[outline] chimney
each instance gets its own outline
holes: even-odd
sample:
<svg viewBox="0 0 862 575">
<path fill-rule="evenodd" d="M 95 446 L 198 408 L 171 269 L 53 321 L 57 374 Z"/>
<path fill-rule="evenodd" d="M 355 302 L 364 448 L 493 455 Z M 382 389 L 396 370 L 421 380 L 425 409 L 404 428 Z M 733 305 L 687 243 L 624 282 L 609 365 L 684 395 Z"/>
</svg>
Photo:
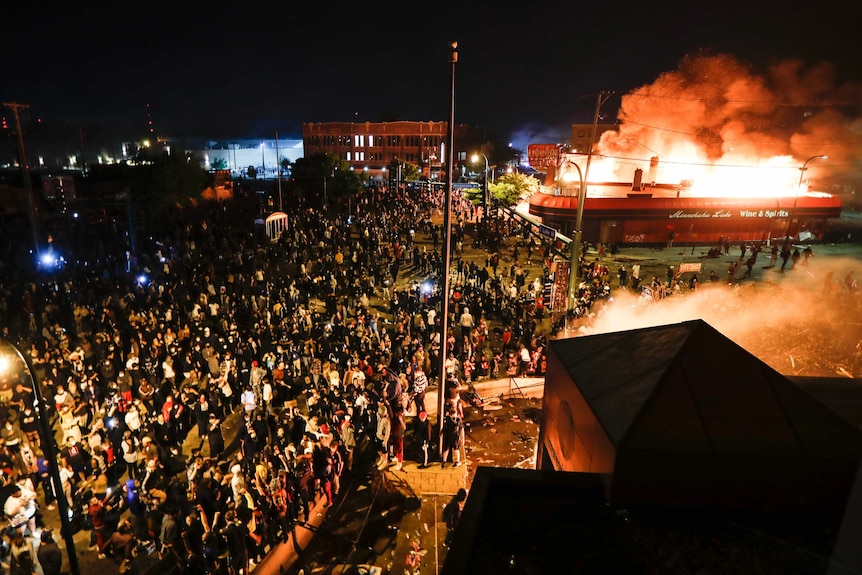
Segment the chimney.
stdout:
<svg viewBox="0 0 862 575">
<path fill-rule="evenodd" d="M 637 168 L 634 173 L 634 180 L 632 186 L 632 191 L 642 191 L 642 181 L 643 171 L 641 168 Z"/>
<path fill-rule="evenodd" d="M 648 181 L 654 186 L 656 182 L 657 172 L 659 157 L 654 155 L 650 160 L 650 165 L 648 177 Z"/>
</svg>

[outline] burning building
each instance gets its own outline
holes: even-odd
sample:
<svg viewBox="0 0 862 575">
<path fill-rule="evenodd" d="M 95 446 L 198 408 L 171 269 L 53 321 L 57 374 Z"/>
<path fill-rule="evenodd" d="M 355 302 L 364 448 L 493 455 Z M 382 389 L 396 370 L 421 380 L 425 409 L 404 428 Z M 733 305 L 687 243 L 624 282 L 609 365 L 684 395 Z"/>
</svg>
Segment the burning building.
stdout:
<svg viewBox="0 0 862 575">
<path fill-rule="evenodd" d="M 841 216 L 842 202 L 824 190 L 826 179 L 855 161 L 853 132 L 862 125 L 858 117 L 859 87 L 835 86 L 833 73 L 828 63 L 806 69 L 798 62 L 782 62 L 761 73 L 728 55 L 686 57 L 677 70 L 662 75 L 654 82 L 622 97 L 618 113 L 619 129 L 605 131 L 588 154 L 559 153 L 549 172 L 553 174 L 553 193 L 537 193 L 530 199 L 529 212 L 565 234 L 574 230 L 581 187 L 585 192 L 582 229 L 584 241 L 629 244 L 663 243 L 672 238 L 690 244 L 712 244 L 721 239 L 763 242 L 788 236 L 799 241 L 822 239 L 831 219 Z M 851 102 L 843 107 L 835 103 L 840 101 Z"/>
<path fill-rule="evenodd" d="M 583 236 L 585 241 L 624 244 L 648 244 L 665 243 L 672 237 L 680 244 L 714 244 L 723 239 L 731 241 L 761 242 L 788 237 L 800 241 L 823 239 L 829 220 L 840 216 L 842 207 L 840 200 L 832 195 L 808 192 L 797 197 L 704 197 L 687 195 L 687 186 L 662 184 L 639 187 L 635 177 L 635 184 L 623 183 L 590 184 L 583 212 Z M 555 195 L 540 193 L 530 199 L 530 213 L 541 217 L 545 224 L 565 232 L 573 229 L 577 213 L 578 195 Z"/>
</svg>

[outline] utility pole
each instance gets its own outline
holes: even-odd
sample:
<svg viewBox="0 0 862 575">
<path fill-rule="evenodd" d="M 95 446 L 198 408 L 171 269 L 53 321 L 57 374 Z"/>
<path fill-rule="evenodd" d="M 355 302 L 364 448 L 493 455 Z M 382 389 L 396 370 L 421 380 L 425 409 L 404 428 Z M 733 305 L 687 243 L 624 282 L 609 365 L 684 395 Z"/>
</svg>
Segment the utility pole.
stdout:
<svg viewBox="0 0 862 575">
<path fill-rule="evenodd" d="M 79 137 L 81 149 L 81 168 L 82 174 L 86 175 L 86 163 L 84 143 L 83 128 L 79 126 Z"/>
<path fill-rule="evenodd" d="M 587 160 L 579 191 L 575 228 L 571 246 L 569 278 L 569 313 L 574 309 L 574 305 L 579 267 L 580 253 L 582 241 L 583 214 L 588 182 L 588 176 L 600 113 L 600 108 L 614 92 L 600 92 L 597 97 L 590 143 L 588 151 Z"/>
<path fill-rule="evenodd" d="M 278 180 L 279 206 L 279 211 L 283 211 L 282 187 L 281 186 L 281 164 L 279 158 L 279 147 L 278 134 L 276 130 L 275 135 L 276 157 L 276 165 Z"/>
<path fill-rule="evenodd" d="M 28 109 L 29 105 L 14 103 L 4 103 L 5 106 L 13 110 L 15 118 L 18 144 L 19 160 L 27 198 L 29 211 L 29 215 L 33 237 L 33 241 L 35 253 L 39 255 L 41 250 L 40 246 L 35 204 L 29 170 L 29 165 L 26 154 L 20 120 L 19 110 Z"/>
</svg>

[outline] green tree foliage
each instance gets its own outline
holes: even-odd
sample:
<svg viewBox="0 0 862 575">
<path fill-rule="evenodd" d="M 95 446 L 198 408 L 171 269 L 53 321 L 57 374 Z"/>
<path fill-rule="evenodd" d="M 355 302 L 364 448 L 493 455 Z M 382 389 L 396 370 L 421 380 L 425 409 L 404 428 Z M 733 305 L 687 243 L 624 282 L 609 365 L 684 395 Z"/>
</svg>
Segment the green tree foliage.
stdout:
<svg viewBox="0 0 862 575">
<path fill-rule="evenodd" d="M 348 163 L 331 154 L 319 153 L 309 157 L 300 158 L 293 164 L 291 186 L 292 193 L 307 198 L 318 198 L 318 205 L 323 205 L 325 192 L 325 202 L 330 207 L 338 205 L 347 205 L 347 200 L 361 193 L 363 189 L 362 177 L 352 169 Z"/>
<path fill-rule="evenodd" d="M 400 166 L 400 181 L 407 182 L 418 181 L 421 176 L 421 170 L 418 165 L 402 161 L 396 158 L 386 167 L 393 180 L 398 179 L 399 177 L 399 164 Z"/>
<path fill-rule="evenodd" d="M 539 181 L 530 176 L 514 172 L 504 174 L 494 183 L 489 185 L 490 196 L 496 200 L 502 205 L 507 207 L 516 204 L 523 198 L 527 197 L 539 189 Z"/>
<path fill-rule="evenodd" d="M 481 205 L 483 201 L 484 197 L 484 190 L 483 183 L 480 183 L 478 188 L 464 188 L 462 192 L 465 197 L 469 200 L 475 205 Z M 489 195 L 490 197 L 490 190 Z"/>
<path fill-rule="evenodd" d="M 141 214 L 152 229 L 162 229 L 169 224 L 171 217 L 177 210 L 200 198 L 200 194 L 210 183 L 210 176 L 191 155 L 183 152 L 176 152 L 171 154 L 153 155 L 147 162 L 137 166 L 128 168 L 127 178 L 132 201 L 136 211 Z"/>
<path fill-rule="evenodd" d="M 402 164 L 402 180 L 407 182 L 418 181 L 421 176 L 421 172 L 419 166 L 411 163 L 406 162 Z"/>
</svg>

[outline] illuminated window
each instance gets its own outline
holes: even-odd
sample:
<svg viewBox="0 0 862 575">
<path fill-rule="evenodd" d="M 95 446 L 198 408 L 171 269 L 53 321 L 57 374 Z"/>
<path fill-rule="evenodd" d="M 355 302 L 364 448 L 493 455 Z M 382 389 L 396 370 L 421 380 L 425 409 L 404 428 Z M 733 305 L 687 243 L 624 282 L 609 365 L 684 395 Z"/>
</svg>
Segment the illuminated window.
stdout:
<svg viewBox="0 0 862 575">
<path fill-rule="evenodd" d="M 373 147 L 374 145 L 374 137 L 373 135 L 369 135 L 368 138 L 368 143 L 369 147 Z"/>
<path fill-rule="evenodd" d="M 356 152 L 355 156 L 355 160 L 358 161 L 364 161 L 365 159 L 365 153 L 363 152 Z"/>
<path fill-rule="evenodd" d="M 364 147 L 364 135 L 354 135 L 354 145 L 357 147 Z"/>
<path fill-rule="evenodd" d="M 347 151 L 349 152 L 346 152 L 346 159 L 347 161 L 351 161 L 351 152 Z"/>
</svg>

